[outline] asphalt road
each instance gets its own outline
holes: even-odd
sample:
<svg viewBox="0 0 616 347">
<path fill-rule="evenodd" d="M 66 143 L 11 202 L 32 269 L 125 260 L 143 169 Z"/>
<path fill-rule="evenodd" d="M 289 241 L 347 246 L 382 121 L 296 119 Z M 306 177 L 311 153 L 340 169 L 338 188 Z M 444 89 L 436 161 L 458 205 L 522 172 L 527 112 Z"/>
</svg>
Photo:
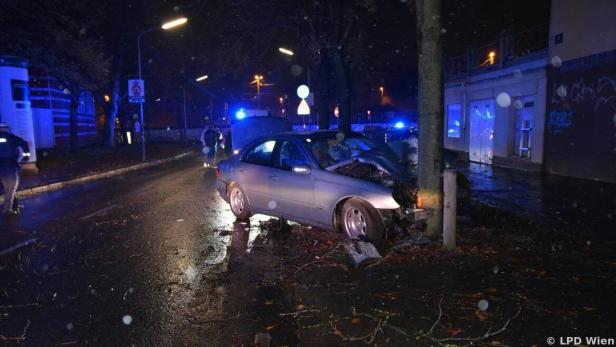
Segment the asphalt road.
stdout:
<svg viewBox="0 0 616 347">
<path fill-rule="evenodd" d="M 237 224 L 227 205 L 216 193 L 214 171 L 202 169 L 200 158 L 193 158 L 159 167 L 89 184 L 81 187 L 38 196 L 22 201 L 24 212 L 18 218 L 0 220 L 3 235 L 32 234 L 38 242 L 0 258 L 0 343 L 40 346 L 56 345 L 139 346 L 222 345 L 225 336 L 206 322 L 215 321 L 224 315 L 223 302 L 228 295 L 225 280 L 233 235 L 240 235 L 238 253 L 244 253 L 255 231 L 245 225 Z"/>
</svg>

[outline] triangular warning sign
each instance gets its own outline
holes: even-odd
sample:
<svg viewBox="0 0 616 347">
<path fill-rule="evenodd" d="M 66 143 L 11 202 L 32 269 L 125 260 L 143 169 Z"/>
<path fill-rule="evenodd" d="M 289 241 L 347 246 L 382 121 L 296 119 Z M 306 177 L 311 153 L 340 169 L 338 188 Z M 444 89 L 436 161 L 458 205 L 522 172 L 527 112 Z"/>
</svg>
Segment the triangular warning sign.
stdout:
<svg viewBox="0 0 616 347">
<path fill-rule="evenodd" d="M 308 104 L 305 99 L 302 99 L 298 107 L 297 112 L 298 115 L 310 115 L 310 108 Z"/>
</svg>

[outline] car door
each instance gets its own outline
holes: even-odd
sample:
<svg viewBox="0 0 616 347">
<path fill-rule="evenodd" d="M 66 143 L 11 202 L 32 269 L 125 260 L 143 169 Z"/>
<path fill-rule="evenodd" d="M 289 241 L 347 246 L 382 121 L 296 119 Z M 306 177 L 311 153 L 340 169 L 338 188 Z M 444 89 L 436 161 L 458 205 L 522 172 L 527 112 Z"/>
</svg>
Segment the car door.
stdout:
<svg viewBox="0 0 616 347">
<path fill-rule="evenodd" d="M 266 209 L 270 199 L 269 184 L 269 179 L 272 169 L 273 152 L 276 144 L 276 140 L 266 140 L 255 145 L 245 153 L 241 159 L 241 162 L 238 168 L 238 180 L 241 187 L 247 195 L 250 206 L 259 209 Z"/>
<path fill-rule="evenodd" d="M 271 200 L 268 204 L 268 208 L 271 210 L 273 215 L 281 215 L 293 220 L 304 221 L 313 221 L 316 214 L 316 207 L 314 202 L 315 192 L 315 182 L 310 171 L 312 170 L 312 165 L 302 147 L 292 140 L 280 140 L 277 144 L 274 154 L 273 169 L 269 178 Z M 296 168 L 295 172 L 292 168 Z"/>
</svg>

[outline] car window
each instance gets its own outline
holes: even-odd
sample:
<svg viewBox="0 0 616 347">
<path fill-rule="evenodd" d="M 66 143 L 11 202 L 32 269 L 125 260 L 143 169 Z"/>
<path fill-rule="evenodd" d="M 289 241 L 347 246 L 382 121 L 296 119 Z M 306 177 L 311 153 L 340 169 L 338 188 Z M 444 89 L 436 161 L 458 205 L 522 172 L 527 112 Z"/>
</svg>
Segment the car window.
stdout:
<svg viewBox="0 0 616 347">
<path fill-rule="evenodd" d="M 249 163 L 260 165 L 265 165 L 270 166 L 272 161 L 272 155 L 276 142 L 275 140 L 270 140 L 257 145 L 246 153 L 242 160 L 243 161 Z"/>
<path fill-rule="evenodd" d="M 306 157 L 299 147 L 294 142 L 288 141 L 283 141 L 280 146 L 280 150 L 275 163 L 275 167 L 286 170 L 291 170 L 293 166 L 305 165 L 309 165 L 308 159 Z"/>
</svg>

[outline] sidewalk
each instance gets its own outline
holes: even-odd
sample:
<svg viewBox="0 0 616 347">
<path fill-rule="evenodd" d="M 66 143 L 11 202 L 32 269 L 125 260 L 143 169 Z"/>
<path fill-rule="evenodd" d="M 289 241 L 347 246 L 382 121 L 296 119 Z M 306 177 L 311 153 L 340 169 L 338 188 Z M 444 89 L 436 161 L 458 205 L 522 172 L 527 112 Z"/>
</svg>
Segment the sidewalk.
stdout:
<svg viewBox="0 0 616 347">
<path fill-rule="evenodd" d="M 529 217 L 537 221 L 554 223 L 566 229 L 605 231 L 611 230 L 613 224 L 616 220 L 616 185 L 561 176 L 547 175 L 466 162 L 458 165 L 459 172 L 464 173 L 471 182 L 471 198 L 481 204 L 512 212 L 520 216 Z"/>
<path fill-rule="evenodd" d="M 83 148 L 75 152 L 52 150 L 37 152 L 37 165 L 39 170 L 37 174 L 24 173 L 21 178 L 19 191 L 21 190 L 89 175 L 121 168 L 141 163 L 141 148 L 139 144 L 128 146 L 118 146 L 113 148 L 101 147 L 93 147 Z M 196 149 L 190 143 L 148 143 L 146 151 L 148 161 L 167 158 Z"/>
</svg>

